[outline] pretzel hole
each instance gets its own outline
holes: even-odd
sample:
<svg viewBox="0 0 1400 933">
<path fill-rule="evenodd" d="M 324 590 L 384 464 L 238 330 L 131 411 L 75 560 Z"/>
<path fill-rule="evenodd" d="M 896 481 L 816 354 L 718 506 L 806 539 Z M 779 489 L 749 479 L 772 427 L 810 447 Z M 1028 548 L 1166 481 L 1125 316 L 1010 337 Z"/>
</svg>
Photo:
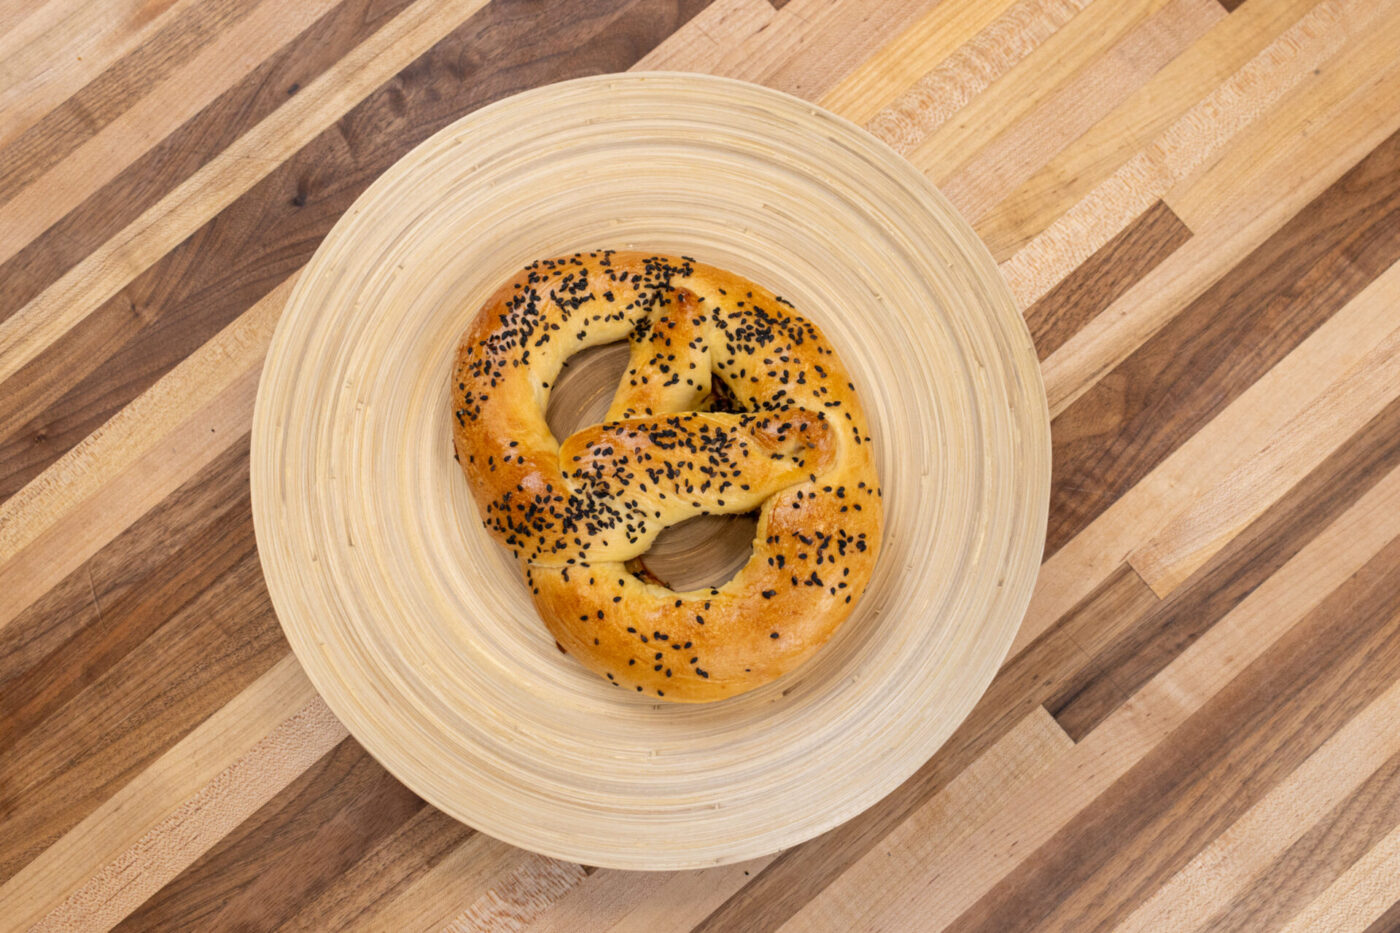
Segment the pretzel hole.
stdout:
<svg viewBox="0 0 1400 933">
<path fill-rule="evenodd" d="M 629 363 L 631 346 L 625 340 L 581 350 L 566 360 L 551 389 L 545 415 L 547 425 L 556 439 L 561 441 L 582 428 L 603 422 L 619 383 Z"/>
<path fill-rule="evenodd" d="M 733 577 L 750 559 L 757 530 L 757 511 L 740 514 L 700 515 L 664 529 L 647 552 L 627 564 L 628 569 L 647 582 L 657 583 L 679 592 L 707 587 L 719 587 Z"/>
<path fill-rule="evenodd" d="M 727 382 L 717 373 L 711 373 L 711 391 L 697 406 L 697 410 L 703 411 L 729 413 L 737 413 L 744 410 L 744 406 L 739 403 Z"/>
</svg>

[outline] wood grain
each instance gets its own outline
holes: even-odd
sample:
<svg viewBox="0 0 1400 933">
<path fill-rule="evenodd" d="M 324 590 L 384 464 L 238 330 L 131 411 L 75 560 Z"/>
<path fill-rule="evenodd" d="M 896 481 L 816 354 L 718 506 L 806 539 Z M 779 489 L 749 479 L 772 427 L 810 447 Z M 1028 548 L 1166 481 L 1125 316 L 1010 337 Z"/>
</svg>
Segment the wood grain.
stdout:
<svg viewBox="0 0 1400 933">
<path fill-rule="evenodd" d="M 530 68 L 557 79 L 604 70 L 638 43 L 649 43 L 644 29 L 660 27 L 635 14 L 620 18 L 626 5 L 592 6 L 581 21 L 512 19 L 490 7 L 401 73 L 401 79 L 377 91 L 160 261 L 78 324 L 70 333 L 0 385 L 0 496 L 8 495 L 104 421 L 246 308 L 305 263 L 328 229 L 369 182 L 415 144 L 454 119 L 517 88 L 542 81 Z M 543 26 L 596 40 L 575 50 L 562 74 L 554 59 L 496 59 L 465 82 L 461 62 L 488 59 L 477 47 L 487 41 L 530 50 L 516 38 Z M 103 372 L 122 373 L 120 380 L 88 379 L 101 366 Z M 354 147 L 346 145 L 345 132 L 356 138 Z M 665 19 L 679 15 L 667 8 Z"/>
<path fill-rule="evenodd" d="M 1053 289 L 1024 311 L 1041 360 L 1045 359 L 1097 314 L 1106 308 L 1133 284 L 1189 239 L 1191 232 L 1165 204 L 1159 201 L 1108 243 L 1103 246 Z"/>
<path fill-rule="evenodd" d="M 1148 341 L 1056 419 L 1055 478 L 1047 552 L 1053 554 L 1125 490 L 1144 476 L 1185 437 L 1189 437 L 1345 303 L 1400 257 L 1400 229 L 1391 216 L 1400 203 L 1400 135 L 1394 135 L 1328 189 Z M 1322 236 L 1320 231 L 1341 229 L 1340 235 Z M 1149 418 L 1155 429 L 1149 433 L 1141 428 Z"/>
<path fill-rule="evenodd" d="M 1251 5 L 1215 23 L 1211 30 L 1161 69 L 1102 119 L 1040 167 L 977 222 L 976 227 L 999 262 L 1008 259 L 1147 146 L 1181 116 L 1299 20 L 1313 4 L 1310 0 Z"/>
<path fill-rule="evenodd" d="M 306 902 L 313 899 L 423 808 L 423 803 L 396 781 L 354 741 L 346 738 L 123 921 L 119 928 L 141 930 L 193 923 L 208 928 L 274 929 Z"/>
<path fill-rule="evenodd" d="M 24 247 L 0 265 L 0 276 L 23 275 L 26 288 L 7 289 L 7 305 L 0 312 L 7 317 L 47 288 L 97 248 L 153 206 L 241 136 L 366 39 L 408 3 L 342 2 L 272 53 L 245 76 L 143 153 L 104 148 L 104 162 L 128 163 L 118 174 L 48 225 Z M 67 198 L 75 187 L 71 179 L 58 177 L 53 184 L 37 180 L 31 187 L 34 197 L 51 205 L 59 188 Z M 91 172 L 76 171 L 90 185 Z"/>
<path fill-rule="evenodd" d="M 1318 527 L 1326 527 L 1400 462 L 1400 399 L 1396 399 L 1228 544 L 1146 618 L 1105 650 L 1048 704 L 1058 721 L 1074 737 L 1084 736 L 1138 688 L 1301 549 Z"/>
<path fill-rule="evenodd" d="M 1254 929 L 1400 930 L 1400 630 L 1399 320 L 1400 7 L 1391 0 L 899 0 L 630 0 L 542 5 L 530 0 L 115 0 L 0 0 L 0 928 L 629 930 Z M 986 695 L 940 751 L 881 803 L 811 842 L 748 862 L 700 871 L 637 873 L 590 868 L 509 849 L 423 804 L 344 733 L 290 655 L 270 610 L 249 522 L 248 457 L 253 397 L 272 333 L 301 268 L 356 195 L 434 128 L 514 91 L 578 74 L 669 68 L 739 77 L 793 93 L 857 123 L 914 160 L 972 220 L 1026 311 L 1054 414 L 1056 485 L 1050 544 L 1023 628 Z"/>
</svg>

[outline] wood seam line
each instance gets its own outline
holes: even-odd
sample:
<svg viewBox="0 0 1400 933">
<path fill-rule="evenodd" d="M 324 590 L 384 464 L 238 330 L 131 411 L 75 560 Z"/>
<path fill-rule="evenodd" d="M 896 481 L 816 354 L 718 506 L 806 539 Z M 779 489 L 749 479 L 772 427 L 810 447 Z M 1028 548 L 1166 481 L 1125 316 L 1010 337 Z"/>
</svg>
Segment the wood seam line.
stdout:
<svg viewBox="0 0 1400 933">
<path fill-rule="evenodd" d="M 913 893 L 915 904 L 892 905 L 919 912 L 931 929 L 952 922 L 1038 849 L 1228 683 L 1262 655 L 1370 559 L 1400 537 L 1400 470 L 1399 466 L 1319 536 L 1068 752 L 1063 766 L 1057 766 L 1008 801 L 955 852 L 941 854 L 922 866 L 924 877 L 937 878 L 940 883 Z M 883 918 L 872 915 L 866 928 L 876 928 Z M 1039 814 L 1029 824 L 1026 813 Z"/>
<path fill-rule="evenodd" d="M 1282 430 L 1335 384 L 1334 372 L 1345 372 L 1369 351 L 1393 315 L 1392 289 L 1400 289 L 1400 263 L 1378 277 L 1245 391 L 1120 497 L 1043 564 L 1026 615 L 1012 649 L 1013 656 L 1047 629 L 1109 575 L 1141 541 L 1150 539 L 1196 498 L 1271 447 Z"/>
<path fill-rule="evenodd" d="M 1379 341 L 1374 349 L 1338 378 L 1278 432 L 1279 439 L 1260 452 L 1262 459 L 1246 462 L 1171 519 L 1161 530 L 1130 552 L 1128 561 L 1162 598 L 1170 594 L 1290 488 L 1400 393 L 1400 366 L 1393 365 L 1400 356 L 1400 327 Z M 1393 290 L 1394 300 L 1400 301 L 1400 286 Z M 1400 271 L 1393 278 L 1400 284 Z M 1391 269 L 1400 270 L 1399 262 Z"/>
<path fill-rule="evenodd" d="M 297 275 L 293 274 L 4 503 L 0 503 L 0 588 L 7 596 L 0 613 L 0 629 L 196 472 L 249 431 L 258 376 L 274 329 Z M 136 488 L 120 496 L 106 495 L 113 489 L 135 482 Z M 210 444 L 207 433 L 210 426 L 224 428 Z M 181 444 L 169 444 L 171 437 L 197 434 Z M 168 446 L 180 452 L 174 458 L 165 451 Z"/>
<path fill-rule="evenodd" d="M 1400 683 L 1396 684 L 1347 722 L 1318 749 L 1208 845 L 1115 928 L 1115 933 L 1161 930 L 1172 923 L 1200 926 L 1248 885 L 1258 881 L 1273 861 L 1351 794 L 1400 749 L 1400 734 L 1393 726 L 1400 718 Z"/>
<path fill-rule="evenodd" d="M 201 821 L 224 820 L 234 815 L 252 813 L 258 800 L 270 797 L 297 776 L 285 774 L 285 764 L 299 760 L 297 748 L 265 740 L 299 715 L 316 729 L 298 734 L 311 750 L 318 741 L 328 749 L 343 737 L 343 727 L 314 709 L 321 701 L 290 653 L 168 750 L 0 887 L 0 903 L 6 904 L 7 918 L 21 926 L 38 921 L 86 884 L 95 883 L 102 870 L 130 869 L 157 852 L 140 844 L 143 837 L 165 825 L 165 832 L 187 831 L 193 841 L 205 839 L 210 828 Z M 239 811 L 221 809 L 220 794 L 242 795 Z M 171 877 L 197 856 L 197 852 L 181 865 L 165 865 Z M 187 814 L 185 823 L 168 822 L 178 813 Z M 184 810 L 194 800 L 208 806 Z M 119 882 L 117 875 L 108 874 L 103 883 Z M 208 845 L 225 835 L 220 831 Z"/>
<path fill-rule="evenodd" d="M 1283 929 L 1283 933 L 1311 933 L 1318 930 L 1360 929 L 1362 925 L 1381 917 L 1393 903 L 1400 902 L 1400 827 L 1399 825 L 1360 859 L 1351 866 L 1306 908 L 1294 917 Z"/>
<path fill-rule="evenodd" d="M 1314 110 L 1311 130 L 1272 149 L 1279 154 L 1258 167 L 1258 181 L 1251 181 L 1242 197 L 1226 209 L 1229 215 L 1209 219 L 1181 249 L 1148 274 L 1041 363 L 1053 416 L 1057 416 L 1172 319 L 1176 312 L 1217 284 L 1237 264 L 1271 237 L 1400 128 L 1400 64 L 1344 95 L 1334 106 Z M 1264 134 L 1261 124 L 1247 132 Z M 1279 184 L 1289 187 L 1278 197 Z"/>
<path fill-rule="evenodd" d="M 1061 764 L 1075 744 L 1042 707 L 1036 706 L 938 792 L 923 802 L 903 821 L 777 928 L 795 931 L 816 928 L 833 931 L 858 928 L 867 905 L 898 897 L 898 890 L 912 880 L 906 874 L 889 871 L 889 857 L 898 851 L 914 866 L 936 853 L 952 850 L 977 831 L 1009 799 Z"/>
<path fill-rule="evenodd" d="M 139 0 L 124 0 L 119 5 L 108 0 L 106 15 L 99 20 L 90 4 L 87 10 L 66 8 L 57 2 L 40 8 L 7 35 L 0 34 L 0 60 L 8 63 L 19 80 L 0 88 L 0 145 L 7 145 L 102 71 L 196 4 L 199 0 L 176 0 L 145 22 L 141 21 Z M 59 24 L 52 21 L 51 17 L 62 17 L 61 46 L 47 40 L 60 34 Z M 122 31 L 122 23 L 139 23 L 134 30 Z M 107 22 L 115 28 L 102 29 Z"/>
<path fill-rule="evenodd" d="M 1132 96 L 1225 18 L 1215 0 L 1171 0 L 1125 31 L 1109 47 L 1066 76 L 1018 120 L 989 136 L 984 132 L 970 152 L 960 152 L 951 158 L 941 158 L 926 172 L 974 228 L 1008 192 L 1015 190 L 1078 138 L 1112 115 L 1116 106 Z"/>
<path fill-rule="evenodd" d="M 150 87 L 131 106 L 0 202 L 0 262 L 6 262 L 84 203 L 188 121 L 289 43 L 341 0 L 318 0 L 290 5 L 264 1 L 245 18 L 229 26 L 195 54 L 190 61 Z"/>
<path fill-rule="evenodd" d="M 92 577 L 91 568 L 85 562 L 84 567 L 90 595 L 96 617 L 97 625 L 104 626 L 100 604 Z M 0 628 L 4 628 L 1 624 Z"/>
<path fill-rule="evenodd" d="M 255 185 L 374 90 L 411 63 L 486 4 L 486 0 L 444 0 L 440 2 L 412 4 L 259 123 L 5 321 L 0 322 L 0 383 L 7 379 L 187 237 Z"/>
<path fill-rule="evenodd" d="M 1163 598 L 1155 592 L 1134 566 L 1126 560 L 1119 566 L 1148 593 L 1152 593 L 1154 600 L 1149 608 L 1144 608 L 1138 617 L 1139 621 L 1160 608 Z M 1080 652 L 1083 662 L 1078 669 L 1082 670 L 1094 662 L 1095 652 L 1086 648 L 1073 631 L 1067 630 L 1063 633 L 1067 640 Z M 1118 680 L 1114 669 L 1107 669 L 1102 674 L 1117 687 L 1122 695 L 1131 696 L 1134 691 L 1127 689 L 1123 683 Z M 1051 694 L 1041 705 L 1063 730 L 1064 728 L 1050 706 L 1056 694 Z M 1065 729 L 1067 735 L 1074 742 L 1074 737 Z"/>
<path fill-rule="evenodd" d="M 1139 281 L 1183 246 L 1193 234 L 1164 201 L 1156 201 L 1143 213 L 1023 312 L 1039 357 L 1043 360 L 1066 342 Z"/>
<path fill-rule="evenodd" d="M 146 91 L 183 66 L 221 33 L 225 33 L 256 8 L 258 0 L 204 0 L 150 36 L 129 54 L 111 63 L 91 80 L 0 149 L 0 206 L 8 202 L 14 195 L 142 99 Z"/>
<path fill-rule="evenodd" d="M 1325 0 L 1187 112 L 1152 143 L 1074 205 L 1000 267 L 1021 307 L 1028 307 L 1171 188 L 1174 183 L 1219 152 L 1233 135 L 1262 115 L 1316 65 L 1339 51 L 1347 38 L 1376 17 L 1375 5 L 1355 0 Z M 1198 127 L 1207 125 L 1226 130 L 1213 139 L 1203 140 Z"/>
</svg>

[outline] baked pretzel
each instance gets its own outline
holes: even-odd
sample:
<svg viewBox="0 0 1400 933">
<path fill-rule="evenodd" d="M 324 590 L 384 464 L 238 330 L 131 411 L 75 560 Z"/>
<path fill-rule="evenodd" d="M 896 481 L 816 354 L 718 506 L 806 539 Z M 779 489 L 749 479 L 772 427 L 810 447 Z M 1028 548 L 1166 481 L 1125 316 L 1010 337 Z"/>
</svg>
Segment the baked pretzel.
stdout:
<svg viewBox="0 0 1400 933">
<path fill-rule="evenodd" d="M 866 420 L 845 369 L 820 331 L 781 298 L 743 278 L 688 258 L 602 250 L 533 262 L 487 301 L 460 343 L 453 382 L 455 449 L 487 529 L 519 560 L 537 609 L 562 649 L 616 685 L 670 701 L 701 702 L 732 696 L 771 681 L 809 658 L 848 616 L 870 578 L 880 545 L 883 507 Z M 724 585 L 677 593 L 634 567 L 662 529 L 703 513 L 742 513 L 758 509 L 757 532 L 750 561 Z M 545 422 L 550 387 L 568 358 L 584 348 L 630 339 L 630 362 L 604 421 L 557 442 Z"/>
</svg>

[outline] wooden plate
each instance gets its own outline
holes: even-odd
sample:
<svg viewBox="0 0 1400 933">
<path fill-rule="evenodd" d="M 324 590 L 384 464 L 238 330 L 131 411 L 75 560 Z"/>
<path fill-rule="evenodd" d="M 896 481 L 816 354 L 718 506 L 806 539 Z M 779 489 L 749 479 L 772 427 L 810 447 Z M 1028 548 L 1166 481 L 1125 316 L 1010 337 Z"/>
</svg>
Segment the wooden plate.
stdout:
<svg viewBox="0 0 1400 933">
<path fill-rule="evenodd" d="M 374 756 L 425 800 L 480 830 L 517 845 L 589 865 L 673 870 L 747 859 L 804 841 L 867 808 L 916 771 L 966 716 L 1002 661 L 1024 612 L 1041 555 L 1047 513 L 1050 453 L 1046 400 L 1030 338 L 993 260 L 968 226 L 916 170 L 860 129 L 801 100 L 742 82 L 687 74 L 647 73 L 586 78 L 529 91 L 476 112 L 421 144 L 368 189 L 330 233 L 295 287 L 263 370 L 252 436 L 252 490 L 258 542 L 271 596 L 292 647 L 331 709 Z M 450 448 L 448 376 L 458 336 L 491 290 L 531 259 L 604 246 L 684 253 L 751 277 L 782 294 L 823 328 L 854 375 L 875 433 L 888 517 L 879 568 L 856 613 L 812 663 L 766 687 L 720 704 L 681 707 L 622 693 L 560 654 L 534 611 L 512 561 L 482 530 Z"/>
</svg>

